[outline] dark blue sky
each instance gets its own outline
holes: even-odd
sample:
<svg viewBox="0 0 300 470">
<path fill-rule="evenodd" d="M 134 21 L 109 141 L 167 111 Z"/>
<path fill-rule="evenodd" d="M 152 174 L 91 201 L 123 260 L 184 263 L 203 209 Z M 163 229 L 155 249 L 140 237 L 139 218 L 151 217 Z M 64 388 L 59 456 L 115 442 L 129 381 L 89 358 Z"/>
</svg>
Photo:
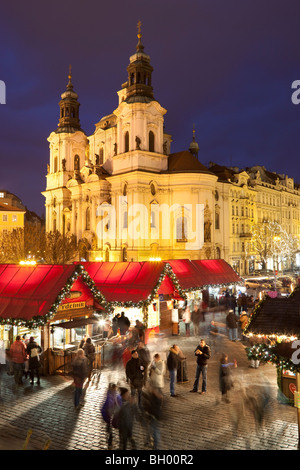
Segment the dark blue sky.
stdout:
<svg viewBox="0 0 300 470">
<path fill-rule="evenodd" d="M 74 88 L 79 95 L 81 126 L 89 136 L 101 117 L 111 113 L 118 106 L 117 92 L 127 79 L 126 69 L 137 42 L 137 21 L 142 20 L 143 43 L 154 67 L 153 78 L 154 96 L 166 110 L 165 130 L 173 136 L 172 152 L 187 149 L 192 138 L 192 130 L 195 125 L 200 161 L 207 165 L 211 161 L 221 164 L 242 167 L 259 164 L 271 171 L 287 174 L 300 183 L 299 145 L 300 141 L 300 105 L 294 105 L 291 100 L 293 80 L 300 80 L 300 0 L 133 0 L 108 2 L 91 0 L 53 0 L 49 1 L 17 0 L 13 2 L 2 2 L 0 9 L 0 79 L 6 83 L 6 105 L 0 105 L 0 187 L 18 195 L 29 208 L 41 215 L 44 211 L 44 199 L 41 193 L 45 188 L 45 177 L 49 154 L 47 138 L 57 126 L 59 114 L 58 103 L 67 83 L 68 66 L 71 62 Z"/>
</svg>

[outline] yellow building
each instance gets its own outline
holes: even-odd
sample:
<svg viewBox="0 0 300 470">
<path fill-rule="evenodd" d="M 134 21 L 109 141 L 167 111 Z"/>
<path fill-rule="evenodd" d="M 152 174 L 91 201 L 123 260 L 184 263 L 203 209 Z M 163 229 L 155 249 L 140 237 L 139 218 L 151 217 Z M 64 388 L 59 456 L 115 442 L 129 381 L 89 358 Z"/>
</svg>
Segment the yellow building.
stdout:
<svg viewBox="0 0 300 470">
<path fill-rule="evenodd" d="M 24 228 L 24 217 L 26 210 L 6 204 L 0 202 L 0 233 L 3 233 L 11 231 L 15 229 Z"/>
</svg>

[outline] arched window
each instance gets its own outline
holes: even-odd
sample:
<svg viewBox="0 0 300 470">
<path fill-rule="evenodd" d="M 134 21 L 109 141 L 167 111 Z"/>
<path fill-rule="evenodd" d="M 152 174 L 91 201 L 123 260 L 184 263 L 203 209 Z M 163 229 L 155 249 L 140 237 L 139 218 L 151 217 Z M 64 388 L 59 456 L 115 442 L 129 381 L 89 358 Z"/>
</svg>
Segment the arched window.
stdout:
<svg viewBox="0 0 300 470">
<path fill-rule="evenodd" d="M 187 219 L 182 214 L 182 216 L 177 218 L 176 223 L 176 241 L 179 242 L 187 242 Z"/>
<path fill-rule="evenodd" d="M 53 171 L 56 173 L 58 170 L 57 160 L 57 156 L 55 156 L 54 159 L 54 166 Z"/>
<path fill-rule="evenodd" d="M 127 247 L 123 247 L 122 250 L 122 261 L 125 262 L 127 261 Z"/>
<path fill-rule="evenodd" d="M 220 227 L 220 219 L 219 214 L 217 211 L 215 214 L 215 229 L 219 229 Z"/>
<path fill-rule="evenodd" d="M 99 164 L 102 165 L 104 161 L 104 152 L 103 147 L 101 147 L 99 153 Z"/>
<path fill-rule="evenodd" d="M 129 133 L 128 130 L 125 134 L 124 141 L 125 152 L 128 152 L 129 150 Z"/>
<path fill-rule="evenodd" d="M 216 247 L 216 259 L 221 259 L 221 251 L 219 247 Z"/>
<path fill-rule="evenodd" d="M 90 230 L 90 209 L 89 206 L 86 210 L 86 230 Z"/>
<path fill-rule="evenodd" d="M 150 152 L 154 152 L 155 137 L 153 132 L 151 130 L 149 133 L 149 150 Z"/>
<path fill-rule="evenodd" d="M 74 158 L 74 170 L 75 170 L 79 171 L 80 169 L 80 159 L 79 155 L 75 155 Z"/>
</svg>

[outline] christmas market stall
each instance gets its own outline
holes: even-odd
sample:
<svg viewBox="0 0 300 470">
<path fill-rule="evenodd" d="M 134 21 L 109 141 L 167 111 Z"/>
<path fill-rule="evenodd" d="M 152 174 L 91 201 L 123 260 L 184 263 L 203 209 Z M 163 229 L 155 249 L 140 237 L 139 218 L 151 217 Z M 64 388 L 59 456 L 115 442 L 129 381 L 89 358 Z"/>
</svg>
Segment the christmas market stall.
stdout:
<svg viewBox="0 0 300 470">
<path fill-rule="evenodd" d="M 0 338 L 7 352 L 18 334 L 26 340 L 32 335 L 41 346 L 43 351 L 41 358 L 43 373 L 53 373 L 57 365 L 55 356 L 60 356 L 59 361 L 61 366 L 65 364 L 66 350 L 76 349 L 77 341 L 72 344 L 66 343 L 65 336 L 60 341 L 53 336 L 59 322 L 81 318 L 81 322 L 89 323 L 86 319 L 94 315 L 95 302 L 100 309 L 103 298 L 94 286 L 92 281 L 81 265 L 14 265 L 6 264 L 0 266 Z M 79 284 L 74 284 L 78 280 Z"/>
<path fill-rule="evenodd" d="M 199 307 L 204 320 L 204 313 L 209 308 L 212 312 L 215 307 L 218 312 L 220 310 L 219 299 L 222 291 L 226 290 L 233 291 L 240 285 L 244 285 L 243 281 L 229 264 L 224 259 L 196 260 L 179 259 L 177 260 L 168 260 L 167 263 L 171 266 L 172 270 L 186 295 L 187 295 L 187 304 L 190 308 L 191 312 Z M 181 318 L 184 306 L 183 302 L 178 302 Z"/>
<path fill-rule="evenodd" d="M 298 285 L 289 297 L 280 297 L 272 298 L 268 296 L 261 300 L 250 315 L 248 323 L 242 333 L 249 338 L 251 345 L 247 350 L 249 360 L 253 360 L 260 364 L 265 363 L 271 363 L 276 366 L 279 391 L 279 398 L 284 398 L 292 404 L 299 402 L 300 347 L 300 287 Z"/>
<path fill-rule="evenodd" d="M 147 342 L 148 337 L 160 331 L 169 334 L 174 330 L 174 324 L 178 324 L 176 313 L 174 310 L 174 300 L 184 300 L 186 296 L 176 276 L 173 272 L 170 264 L 160 261 L 145 261 L 141 262 L 99 262 L 83 263 L 84 268 L 95 284 L 96 288 L 104 296 L 105 301 L 101 304 L 106 311 L 113 311 L 114 315 L 124 311 L 130 322 L 133 327 L 138 319 L 145 327 L 145 342 Z"/>
</svg>

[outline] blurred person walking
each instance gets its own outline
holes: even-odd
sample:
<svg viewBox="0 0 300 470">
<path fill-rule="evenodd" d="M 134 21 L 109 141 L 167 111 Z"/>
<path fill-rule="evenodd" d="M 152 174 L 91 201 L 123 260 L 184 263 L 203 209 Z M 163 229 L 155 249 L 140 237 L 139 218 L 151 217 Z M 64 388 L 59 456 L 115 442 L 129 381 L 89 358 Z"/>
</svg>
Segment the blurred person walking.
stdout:
<svg viewBox="0 0 300 470">
<path fill-rule="evenodd" d="M 208 360 L 210 359 L 211 355 L 210 347 L 206 343 L 204 339 L 201 339 L 199 344 L 195 350 L 194 353 L 197 358 L 197 363 L 196 374 L 193 389 L 190 391 L 195 393 L 198 391 L 200 376 L 202 373 L 202 381 L 201 394 L 206 393 L 207 389 L 207 378 Z"/>
<path fill-rule="evenodd" d="M 247 337 L 243 335 L 243 331 L 247 324 L 249 319 L 246 311 L 242 311 L 242 312 L 239 318 L 239 322 L 242 332 L 242 338 L 243 340 L 247 339 Z"/>
<path fill-rule="evenodd" d="M 144 383 L 144 367 L 139 357 L 138 351 L 135 349 L 131 351 L 131 359 L 127 362 L 125 370 L 126 374 L 126 378 L 130 385 L 131 391 L 131 396 L 135 397 L 137 391 L 138 397 L 138 403 L 141 407 L 141 402 L 142 390 Z"/>
<path fill-rule="evenodd" d="M 18 335 L 12 345 L 11 345 L 9 354 L 13 365 L 14 380 L 17 385 L 21 385 L 23 382 L 22 383 L 22 378 L 24 370 L 24 365 L 25 361 L 27 358 L 27 353 L 25 344 L 21 341 L 21 337 Z"/>
<path fill-rule="evenodd" d="M 37 343 L 34 338 L 35 337 L 30 337 L 29 342 L 27 345 L 27 351 L 29 358 L 29 363 L 28 368 L 32 386 L 34 383 L 34 377 L 36 374 L 37 380 L 37 384 L 40 385 L 40 367 L 41 367 L 39 355 L 42 351 L 42 349 Z"/>
<path fill-rule="evenodd" d="M 129 392 L 127 388 L 120 388 L 120 395 L 122 400 L 122 404 L 116 417 L 117 424 L 116 425 L 119 430 L 120 450 L 127 450 L 128 441 L 130 442 L 132 450 L 136 449 L 136 445 L 133 436 L 133 425 L 135 417 L 137 413 L 137 409 L 132 397 Z"/>
<path fill-rule="evenodd" d="M 113 436 L 113 422 L 114 416 L 118 413 L 120 408 L 122 404 L 122 400 L 121 396 L 117 392 L 117 387 L 114 383 L 110 383 L 107 391 L 105 400 L 101 408 L 101 413 L 102 417 L 106 424 L 108 450 L 112 450 Z"/>
<path fill-rule="evenodd" d="M 90 381 L 93 368 L 93 366 L 95 358 L 95 348 L 90 337 L 88 337 L 83 348 L 84 353 L 88 361 L 88 380 Z"/>
<path fill-rule="evenodd" d="M 160 356 L 157 352 L 153 358 L 153 360 L 150 366 L 149 371 L 149 377 L 150 385 L 157 390 L 162 396 L 163 394 L 164 380 L 165 369 L 165 365 Z"/>
<path fill-rule="evenodd" d="M 233 379 L 231 371 L 231 367 L 237 367 L 237 365 L 236 361 L 232 362 L 233 363 L 228 363 L 228 355 L 224 353 L 223 353 L 220 360 L 219 377 L 220 389 L 222 396 L 222 400 L 226 402 L 226 403 L 230 403 L 229 396 L 228 398 L 228 393 L 231 389 L 233 386 Z"/>
<path fill-rule="evenodd" d="M 159 421 L 161 420 L 162 416 L 162 411 L 163 395 L 155 388 L 149 387 L 143 394 L 143 410 L 145 414 L 146 436 L 146 440 L 145 445 L 149 446 L 151 438 L 153 439 L 153 450 L 158 450 L 158 446 L 160 439 Z"/>
<path fill-rule="evenodd" d="M 85 381 L 88 376 L 88 372 L 89 368 L 88 361 L 83 350 L 84 349 L 78 349 L 77 354 L 72 364 L 72 369 L 71 374 L 73 378 L 73 383 L 75 388 L 74 393 L 74 405 L 76 410 L 79 410 L 80 406 L 80 402 L 83 390 L 83 386 Z"/>
<path fill-rule="evenodd" d="M 179 361 L 179 348 L 175 343 L 169 350 L 168 356 L 167 359 L 167 366 L 170 376 L 170 396 L 172 397 L 176 397 L 175 391 L 175 387 L 177 376 L 177 372 Z"/>
<path fill-rule="evenodd" d="M 148 374 L 148 368 L 151 362 L 150 353 L 147 347 L 142 340 L 138 342 L 137 350 L 138 354 L 141 364 L 144 368 L 143 374 L 144 376 L 144 385 L 145 385 L 147 380 Z"/>
<path fill-rule="evenodd" d="M 238 337 L 238 319 L 233 310 L 229 310 L 228 314 L 226 317 L 226 324 L 229 331 L 229 340 L 233 341 L 237 341 Z"/>
<path fill-rule="evenodd" d="M 190 337 L 190 332 L 191 314 L 190 307 L 187 305 L 183 314 L 182 318 L 185 325 L 185 332 L 186 336 Z"/>
</svg>

